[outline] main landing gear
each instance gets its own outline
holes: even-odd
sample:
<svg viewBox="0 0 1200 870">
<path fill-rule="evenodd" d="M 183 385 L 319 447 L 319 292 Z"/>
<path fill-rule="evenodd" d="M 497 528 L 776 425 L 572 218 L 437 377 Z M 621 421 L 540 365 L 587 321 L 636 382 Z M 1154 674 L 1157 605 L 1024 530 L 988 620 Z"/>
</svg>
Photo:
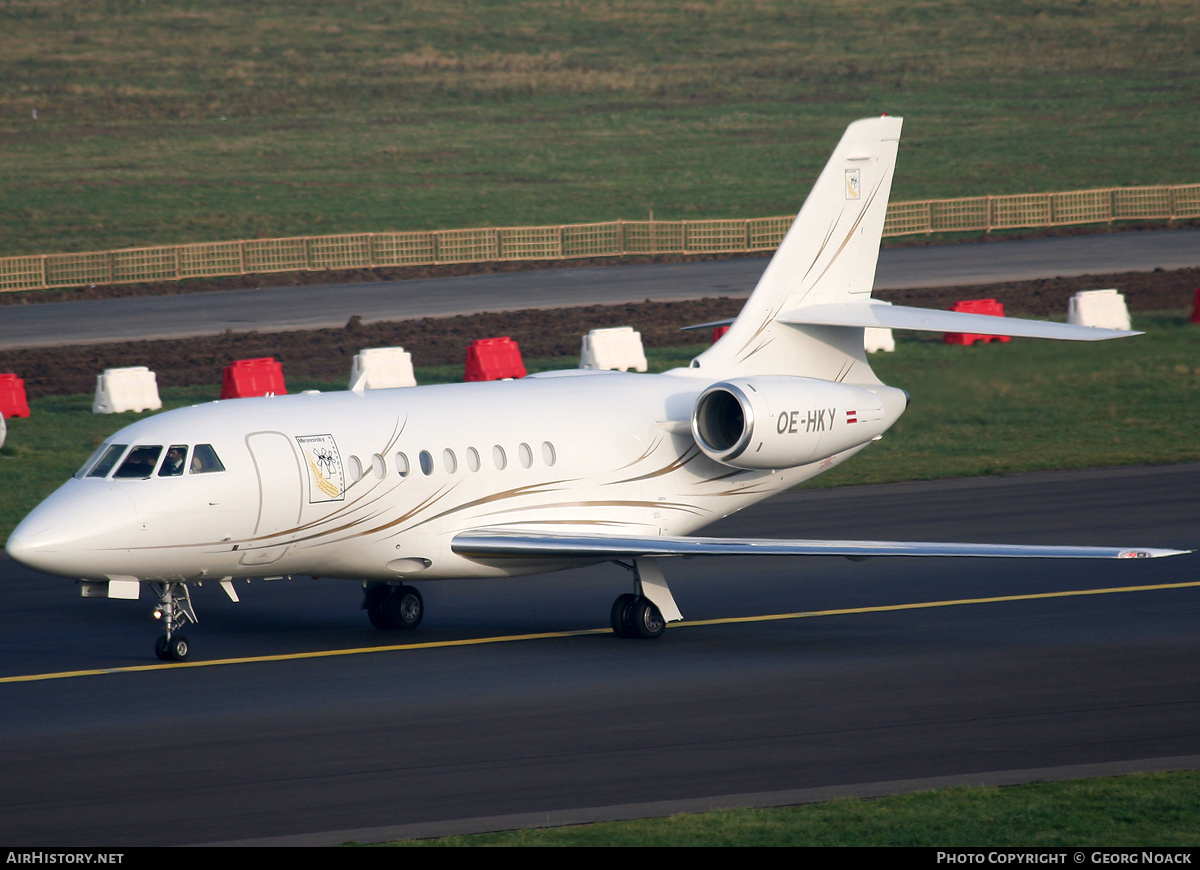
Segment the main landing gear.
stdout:
<svg viewBox="0 0 1200 870">
<path fill-rule="evenodd" d="M 384 583 L 376 583 L 366 586 L 363 608 L 367 610 L 372 625 L 379 629 L 414 629 L 422 622 L 424 608 L 422 597 L 416 588 L 406 585 L 394 586 Z"/>
<path fill-rule="evenodd" d="M 151 582 L 146 584 L 154 591 L 160 603 L 154 612 L 155 618 L 162 620 L 165 634 L 157 639 L 155 646 L 156 655 L 160 660 L 182 662 L 188 658 L 190 651 L 188 639 L 177 633 L 185 624 L 199 622 L 191 603 L 189 587 L 186 583 L 174 582 Z"/>
<path fill-rule="evenodd" d="M 657 607 L 646 598 L 630 593 L 625 593 L 618 597 L 614 603 L 611 613 L 611 622 L 614 633 L 620 638 L 635 638 L 652 639 L 660 637 L 665 630 L 666 623 Z"/>
<path fill-rule="evenodd" d="M 656 639 L 664 633 L 667 622 L 681 620 L 682 616 L 671 594 L 661 570 L 653 559 L 635 559 L 632 564 L 617 562 L 634 574 L 635 593 L 626 593 L 616 598 L 611 611 L 611 624 L 616 637 L 634 639 Z"/>
</svg>

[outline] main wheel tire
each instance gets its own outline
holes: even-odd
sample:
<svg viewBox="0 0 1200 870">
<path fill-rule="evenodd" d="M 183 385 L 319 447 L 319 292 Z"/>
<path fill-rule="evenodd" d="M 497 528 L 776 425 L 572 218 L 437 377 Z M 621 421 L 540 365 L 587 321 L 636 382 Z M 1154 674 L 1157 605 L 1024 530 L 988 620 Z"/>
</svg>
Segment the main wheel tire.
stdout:
<svg viewBox="0 0 1200 870">
<path fill-rule="evenodd" d="M 632 618 L 636 637 L 647 639 L 654 639 L 660 637 L 665 630 L 666 625 L 659 610 L 649 599 L 642 597 L 637 599 L 632 609 Z"/>
<path fill-rule="evenodd" d="M 621 638 L 631 638 L 636 636 L 635 628 L 632 620 L 633 608 L 638 599 L 633 593 L 627 593 L 619 596 L 614 603 L 610 615 L 612 628 L 615 635 Z"/>
<path fill-rule="evenodd" d="M 376 628 L 384 630 L 413 629 L 419 626 L 423 618 L 423 600 L 418 590 L 410 586 L 391 587 L 379 586 L 368 590 L 365 604 L 370 621 Z"/>
<path fill-rule="evenodd" d="M 367 587 L 364 606 L 367 611 L 370 622 L 376 628 L 382 630 L 393 629 L 397 627 L 388 608 L 388 603 L 391 598 L 390 587 L 381 584 Z"/>
<path fill-rule="evenodd" d="M 389 598 L 394 620 L 395 627 L 402 629 L 414 629 L 419 626 L 423 618 L 423 600 L 418 590 L 410 586 L 400 586 Z"/>
</svg>

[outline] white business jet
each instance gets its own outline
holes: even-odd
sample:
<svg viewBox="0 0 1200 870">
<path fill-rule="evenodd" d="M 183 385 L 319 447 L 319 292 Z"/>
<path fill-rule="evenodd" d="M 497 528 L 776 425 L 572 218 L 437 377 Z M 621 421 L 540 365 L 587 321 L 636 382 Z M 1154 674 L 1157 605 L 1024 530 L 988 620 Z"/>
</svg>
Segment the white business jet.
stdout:
<svg viewBox="0 0 1200 870">
<path fill-rule="evenodd" d="M 1133 335 L 1122 331 L 902 307 L 872 301 L 871 294 L 902 122 L 885 116 L 851 124 L 750 298 L 723 338 L 683 368 L 656 375 L 575 370 L 539 374 L 518 380 L 220 401 L 156 415 L 126 427 L 107 440 L 72 478 L 29 515 L 6 542 L 10 556 L 43 572 L 83 579 L 84 595 L 135 598 L 144 583 L 155 593 L 164 630 L 155 648 L 161 659 L 184 661 L 191 647 L 179 630 L 196 619 L 189 585 L 217 581 L 235 601 L 234 580 L 299 575 L 350 577 L 363 581 L 368 618 L 377 628 L 415 628 L 423 618 L 423 600 L 411 581 L 516 576 L 612 560 L 630 571 L 634 590 L 617 598 L 610 613 L 613 631 L 623 638 L 655 638 L 682 616 L 663 576 L 663 557 L 743 554 L 1117 558 L 1166 556 L 1180 550 L 860 541 L 693 538 L 703 526 L 836 466 L 881 437 L 906 409 L 908 395 L 879 381 L 864 355 L 865 326 L 1083 340 Z"/>
</svg>

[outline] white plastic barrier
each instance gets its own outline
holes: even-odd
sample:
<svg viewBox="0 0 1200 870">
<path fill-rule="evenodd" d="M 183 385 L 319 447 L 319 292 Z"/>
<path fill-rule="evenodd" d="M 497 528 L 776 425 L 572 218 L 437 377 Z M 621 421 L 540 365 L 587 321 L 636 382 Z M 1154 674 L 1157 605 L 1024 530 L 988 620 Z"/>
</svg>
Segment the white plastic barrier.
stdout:
<svg viewBox="0 0 1200 870">
<path fill-rule="evenodd" d="M 895 345 L 892 330 L 888 328 L 867 327 L 864 331 L 864 346 L 867 353 L 873 353 L 878 351 L 891 352 L 895 350 Z"/>
<path fill-rule="evenodd" d="M 1078 325 L 1126 330 L 1130 330 L 1130 319 L 1124 296 L 1116 288 L 1077 292 L 1069 301 L 1068 312 L 1068 323 Z"/>
<path fill-rule="evenodd" d="M 0 447 L 2 447 L 5 441 L 6 437 L 6 425 L 5 420 L 3 414 L 0 414 Z"/>
<path fill-rule="evenodd" d="M 891 328 L 875 327 L 866 327 L 864 331 L 864 348 L 867 353 L 874 353 L 878 351 L 891 352 L 895 351 L 895 346 L 893 334 Z M 874 300 L 875 302 L 885 304 L 893 304 L 882 300 Z"/>
<path fill-rule="evenodd" d="M 92 413 L 105 414 L 162 409 L 162 405 L 158 392 L 155 373 L 143 366 L 107 369 L 98 377 Z"/>
<path fill-rule="evenodd" d="M 351 390 L 380 389 L 417 386 L 410 353 L 399 347 L 362 349 L 353 359 L 349 386 Z"/>
<path fill-rule="evenodd" d="M 580 369 L 614 370 L 626 371 L 631 369 L 640 372 L 647 372 L 647 363 L 640 334 L 631 327 L 614 327 L 616 328 L 594 329 L 582 338 Z"/>
</svg>

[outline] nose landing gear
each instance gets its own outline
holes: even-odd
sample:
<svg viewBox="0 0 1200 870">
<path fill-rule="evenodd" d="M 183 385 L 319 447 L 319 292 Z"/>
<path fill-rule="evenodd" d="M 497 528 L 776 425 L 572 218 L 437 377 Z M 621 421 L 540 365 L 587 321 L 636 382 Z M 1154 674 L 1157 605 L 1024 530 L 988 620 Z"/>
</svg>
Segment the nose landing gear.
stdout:
<svg viewBox="0 0 1200 870">
<path fill-rule="evenodd" d="M 190 597 L 190 589 L 186 583 L 175 582 L 147 583 L 160 601 L 154 612 L 154 618 L 162 620 L 165 633 L 156 640 L 155 651 L 158 660 L 182 662 L 187 660 L 190 652 L 190 645 L 187 638 L 176 633 L 186 624 L 198 622 Z"/>
</svg>

